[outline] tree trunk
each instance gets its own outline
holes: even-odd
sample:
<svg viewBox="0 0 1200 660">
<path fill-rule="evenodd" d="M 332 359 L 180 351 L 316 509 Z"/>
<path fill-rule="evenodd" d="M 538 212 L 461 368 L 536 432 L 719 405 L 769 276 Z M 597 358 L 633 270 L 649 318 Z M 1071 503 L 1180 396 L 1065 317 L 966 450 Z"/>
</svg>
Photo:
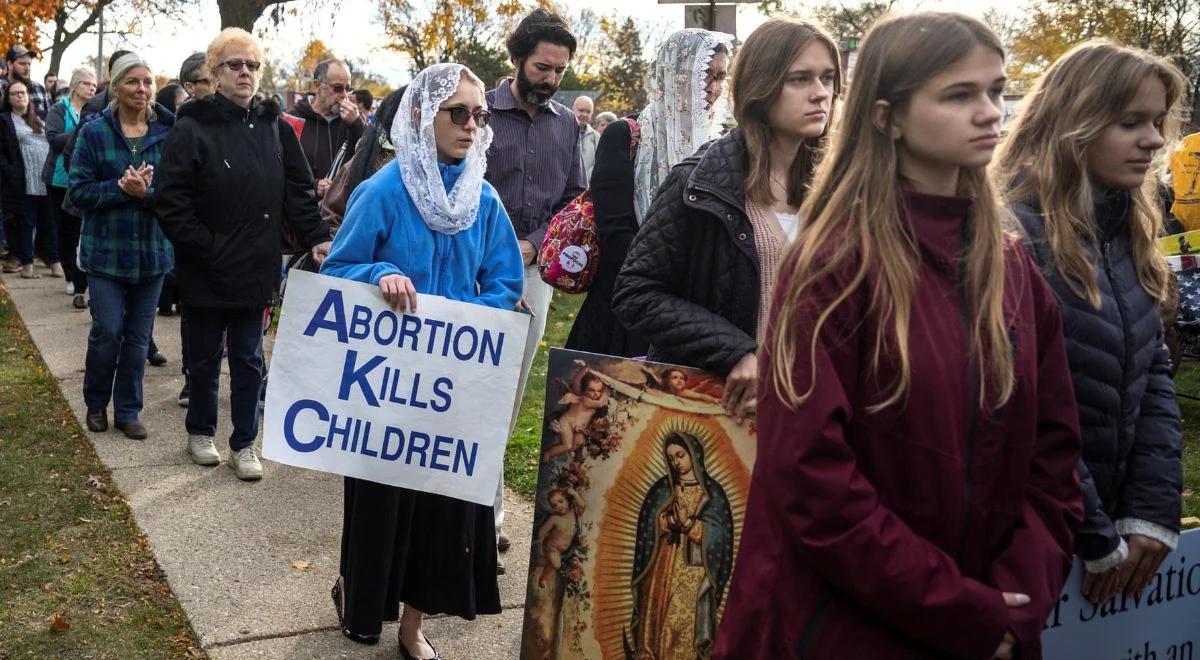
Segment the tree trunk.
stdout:
<svg viewBox="0 0 1200 660">
<path fill-rule="evenodd" d="M 233 27 L 241 28 L 251 33 L 257 20 L 269 6 L 293 0 L 218 0 L 222 28 Z"/>
<path fill-rule="evenodd" d="M 69 17 L 65 10 L 61 10 L 56 14 L 53 39 L 50 47 L 46 50 L 50 52 L 49 72 L 58 75 L 61 64 L 62 56 L 66 49 L 91 28 L 97 21 L 104 8 L 111 4 L 115 0 L 97 0 L 86 18 L 73 30 L 68 30 L 66 22 Z"/>
<path fill-rule="evenodd" d="M 51 56 L 48 73 L 57 76 L 61 65 L 62 54 L 66 47 L 66 45 L 60 46 L 65 30 L 65 24 L 66 16 L 64 11 L 60 10 L 55 17 L 54 32 L 51 49 Z"/>
</svg>

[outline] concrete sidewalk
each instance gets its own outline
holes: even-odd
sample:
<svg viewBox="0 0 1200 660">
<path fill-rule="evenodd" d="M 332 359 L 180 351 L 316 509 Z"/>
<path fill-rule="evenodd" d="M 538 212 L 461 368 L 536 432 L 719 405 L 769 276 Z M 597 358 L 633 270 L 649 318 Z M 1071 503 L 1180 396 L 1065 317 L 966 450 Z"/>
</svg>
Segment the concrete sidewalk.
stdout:
<svg viewBox="0 0 1200 660">
<path fill-rule="evenodd" d="M 128 440 L 117 430 L 88 436 L 130 505 L 137 523 L 149 539 L 173 591 L 190 620 L 202 647 L 213 658 L 398 658 L 396 624 L 386 625 L 380 644 L 373 647 L 354 644 L 340 635 L 329 592 L 338 570 L 342 500 L 342 477 L 284 466 L 264 460 L 265 478 L 257 483 L 240 482 L 226 464 L 208 468 L 193 465 L 185 452 L 184 410 L 176 404 L 181 386 L 179 316 L 156 317 L 154 340 L 170 361 L 165 367 L 146 367 L 142 418 L 151 436 L 145 441 Z M 507 526 L 514 545 L 504 558 L 509 574 L 500 578 L 503 614 L 466 622 L 456 618 L 439 618 L 429 621 L 425 631 L 447 660 L 517 658 L 532 526 L 532 506 L 511 490 L 506 494 Z M 16 275 L 2 276 L 24 322 L 83 427 L 82 375 L 91 315 L 73 309 L 62 278 L 49 278 L 41 267 L 42 280 L 22 280 Z M 222 377 L 217 447 L 228 458 L 228 367 Z M 294 568 L 293 561 L 309 562 L 306 571 Z"/>
</svg>

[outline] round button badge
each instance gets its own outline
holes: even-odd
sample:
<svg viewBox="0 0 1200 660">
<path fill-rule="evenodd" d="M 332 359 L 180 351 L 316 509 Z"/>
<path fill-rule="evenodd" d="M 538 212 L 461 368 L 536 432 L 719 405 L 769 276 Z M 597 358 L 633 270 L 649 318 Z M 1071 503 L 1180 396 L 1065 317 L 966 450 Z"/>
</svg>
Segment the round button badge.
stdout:
<svg viewBox="0 0 1200 660">
<path fill-rule="evenodd" d="M 569 246 L 562 250 L 559 256 L 559 263 L 562 268 L 569 273 L 577 273 L 581 271 L 586 267 L 588 260 L 587 252 L 582 248 L 578 246 Z"/>
</svg>

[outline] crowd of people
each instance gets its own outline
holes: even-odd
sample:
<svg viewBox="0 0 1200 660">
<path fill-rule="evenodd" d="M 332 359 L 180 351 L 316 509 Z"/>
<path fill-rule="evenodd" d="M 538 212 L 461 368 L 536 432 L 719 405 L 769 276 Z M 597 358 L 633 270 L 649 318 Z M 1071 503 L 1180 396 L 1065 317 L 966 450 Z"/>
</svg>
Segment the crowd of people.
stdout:
<svg viewBox="0 0 1200 660">
<path fill-rule="evenodd" d="M 516 406 L 544 332 L 552 293 L 535 262 L 552 217 L 590 189 L 602 262 L 566 344 L 571 349 L 699 367 L 726 379 L 722 407 L 739 423 L 756 422 L 758 449 L 739 553 L 719 628 L 680 657 L 1039 658 L 1041 631 L 1076 555 L 1086 562 L 1083 594 L 1095 602 L 1142 590 L 1178 540 L 1182 482 L 1180 417 L 1163 336 L 1171 273 L 1153 245 L 1165 222 L 1155 168 L 1175 135 L 1186 82 L 1174 64 L 1140 50 L 1094 40 L 1066 52 L 1039 80 L 1003 136 L 1004 49 L 987 25 L 965 15 L 930 12 L 884 16 L 869 30 L 848 84 L 837 43 L 820 25 L 795 19 L 771 18 L 735 49 L 731 36 L 694 28 L 675 32 L 660 45 L 646 83 L 647 107 L 622 119 L 581 95 L 570 109 L 552 99 L 578 46 L 565 19 L 541 8 L 524 17 L 505 43 L 515 72 L 491 88 L 461 63 L 433 64 L 379 103 L 351 89 L 349 67 L 335 59 L 316 66 L 313 94 L 286 111 L 258 93 L 262 48 L 250 34 L 230 28 L 184 62 L 176 83 L 156 91 L 153 66 L 132 52 L 113 54 L 104 90 L 88 71 L 73 72 L 66 86 L 29 81 L 30 51 L 11 48 L 0 123 L 0 197 L 13 228 L 9 271 L 32 277 L 39 253 L 92 315 L 83 388 L 90 431 L 106 431 L 110 403 L 116 429 L 143 439 L 141 381 L 165 280 L 180 303 L 188 453 L 199 466 L 222 462 L 215 439 L 220 360 L 228 354 L 232 427 L 229 462 L 241 480 L 262 478 L 254 448 L 263 378 L 264 310 L 278 302 L 281 253 L 301 254 L 300 266 L 376 286 L 389 306 L 412 311 L 429 294 L 531 315 Z M 346 477 L 340 575 L 330 594 L 346 638 L 375 644 L 385 621 L 399 619 L 402 658 L 441 657 L 422 629 L 423 616 L 498 614 L 504 515 L 502 485 L 492 507 Z M 729 99 L 736 128 L 723 127 Z"/>
</svg>

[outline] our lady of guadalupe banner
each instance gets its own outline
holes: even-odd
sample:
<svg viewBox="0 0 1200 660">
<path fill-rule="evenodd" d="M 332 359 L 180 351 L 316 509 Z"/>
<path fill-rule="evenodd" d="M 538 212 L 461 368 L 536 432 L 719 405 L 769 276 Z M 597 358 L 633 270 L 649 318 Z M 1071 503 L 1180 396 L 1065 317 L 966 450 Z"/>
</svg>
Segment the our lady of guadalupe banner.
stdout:
<svg viewBox="0 0 1200 660">
<path fill-rule="evenodd" d="M 272 358 L 265 413 L 263 457 L 281 463 L 430 492 L 489 506 L 494 503 L 528 328 L 526 315 L 426 295 L 419 298 L 417 313 L 391 311 L 375 286 L 292 270 Z"/>
<path fill-rule="evenodd" d="M 753 423 L 737 424 L 721 407 L 724 381 L 699 370 L 555 349 L 550 353 L 546 406 L 521 656 L 523 660 L 707 657 L 722 613 L 741 532 L 755 452 Z"/>
</svg>

